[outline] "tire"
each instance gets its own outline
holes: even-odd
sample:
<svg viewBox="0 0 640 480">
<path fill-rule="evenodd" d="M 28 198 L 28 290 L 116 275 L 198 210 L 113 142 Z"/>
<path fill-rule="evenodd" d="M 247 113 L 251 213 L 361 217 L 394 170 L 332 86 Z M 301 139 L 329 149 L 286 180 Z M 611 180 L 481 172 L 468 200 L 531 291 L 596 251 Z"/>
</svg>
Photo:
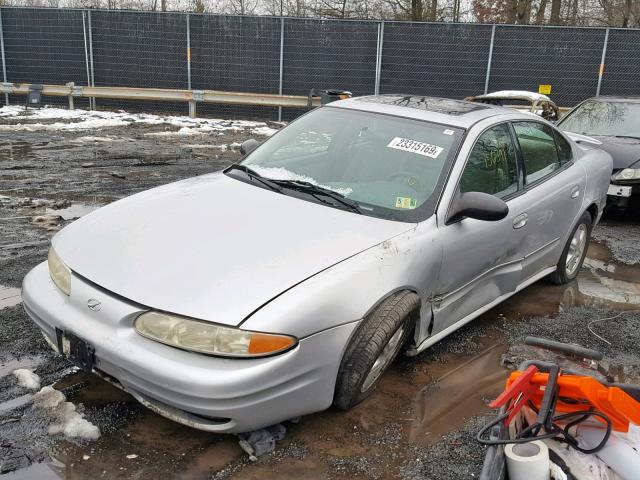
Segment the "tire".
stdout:
<svg viewBox="0 0 640 480">
<path fill-rule="evenodd" d="M 338 374 L 334 396 L 334 406 L 342 410 L 347 410 L 365 399 L 375 390 L 375 386 L 382 374 L 393 361 L 413 332 L 413 328 L 420 308 L 420 299 L 414 292 L 402 291 L 392 295 L 381 303 L 362 323 L 358 328 L 347 348 L 342 360 Z M 376 365 L 378 359 L 382 360 Z"/>
<path fill-rule="evenodd" d="M 550 274 L 548 278 L 550 282 L 558 285 L 567 284 L 576 278 L 583 264 L 587 251 L 592 228 L 592 220 L 591 216 L 588 212 L 584 212 L 574 229 L 573 229 L 557 265 L 556 271 Z M 572 244 L 576 238 L 576 234 L 582 228 L 585 236 L 583 246 L 578 258 L 574 255 L 578 254 L 572 248 Z M 569 268 L 566 266 L 569 261 Z"/>
</svg>

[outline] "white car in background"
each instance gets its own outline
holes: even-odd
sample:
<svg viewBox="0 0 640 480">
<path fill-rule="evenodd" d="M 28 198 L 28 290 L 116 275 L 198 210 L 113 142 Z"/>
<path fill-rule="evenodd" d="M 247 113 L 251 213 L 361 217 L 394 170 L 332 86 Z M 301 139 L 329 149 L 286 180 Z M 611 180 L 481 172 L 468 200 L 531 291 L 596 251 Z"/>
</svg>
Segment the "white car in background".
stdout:
<svg viewBox="0 0 640 480">
<path fill-rule="evenodd" d="M 547 120 L 554 122 L 560 118 L 559 108 L 548 96 L 534 92 L 514 90 L 503 90 L 482 95 L 467 97 L 465 100 L 474 102 L 506 107 L 515 109 L 522 112 L 528 112 L 533 113 Z"/>
</svg>

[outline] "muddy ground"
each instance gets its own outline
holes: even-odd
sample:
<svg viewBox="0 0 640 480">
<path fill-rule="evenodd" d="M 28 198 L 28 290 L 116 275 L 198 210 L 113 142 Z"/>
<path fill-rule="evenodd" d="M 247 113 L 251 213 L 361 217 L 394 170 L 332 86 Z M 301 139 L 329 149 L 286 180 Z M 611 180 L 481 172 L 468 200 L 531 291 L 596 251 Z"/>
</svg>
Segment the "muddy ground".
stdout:
<svg viewBox="0 0 640 480">
<path fill-rule="evenodd" d="M 20 306 L 19 286 L 26 272 L 46 257 L 49 239 L 60 228 L 93 208 L 160 184 L 221 169 L 238 158 L 237 142 L 269 131 L 266 125 L 230 125 L 221 129 L 195 128 L 164 118 L 146 122 L 87 122 L 85 118 L 26 118 L 21 114 L 2 117 L 0 113 L 0 472 L 8 479 L 28 478 L 245 479 L 280 478 L 369 478 L 438 479 L 477 478 L 485 451 L 474 441 L 475 432 L 491 417 L 485 403 L 500 391 L 508 370 L 525 357 L 547 355 L 523 346 L 523 338 L 530 334 L 579 343 L 606 353 L 606 367 L 618 381 L 640 382 L 640 313 L 640 233 L 638 209 L 608 212 L 594 233 L 587 260 L 578 280 L 565 287 L 539 283 L 529 287 L 417 357 L 398 359 L 381 381 L 376 394 L 347 413 L 330 410 L 302 418 L 298 424 L 287 424 L 288 434 L 274 452 L 252 463 L 238 446 L 235 436 L 209 434 L 178 425 L 141 407 L 131 397 L 98 378 L 75 371 L 70 364 L 53 354 Z M 31 368 L 41 377 L 41 385 L 55 385 L 102 433 L 98 440 L 77 440 L 47 433 L 52 420 L 31 405 L 31 390 L 17 385 L 14 369 Z M 74 129 L 63 126 L 86 122 Z"/>
</svg>

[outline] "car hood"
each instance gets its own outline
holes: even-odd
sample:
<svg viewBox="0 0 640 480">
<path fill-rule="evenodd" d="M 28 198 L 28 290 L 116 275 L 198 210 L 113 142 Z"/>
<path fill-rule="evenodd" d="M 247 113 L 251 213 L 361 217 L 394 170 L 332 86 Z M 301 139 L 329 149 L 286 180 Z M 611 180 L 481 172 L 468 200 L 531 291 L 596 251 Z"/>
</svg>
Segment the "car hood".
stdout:
<svg viewBox="0 0 640 480">
<path fill-rule="evenodd" d="M 603 143 L 599 147 L 611 155 L 613 159 L 613 167 L 614 171 L 632 166 L 632 165 L 640 160 L 640 139 L 624 138 L 608 136 L 596 136 L 590 135 L 594 138 L 602 142 Z"/>
<path fill-rule="evenodd" d="M 83 217 L 62 230 L 53 240 L 53 245 L 60 258 L 77 274 L 116 294 L 148 307 L 229 325 L 237 325 L 258 308 L 292 286 L 345 259 L 412 228 L 412 224 L 373 218 L 284 195 L 240 181 L 219 173 L 193 178 L 150 190 L 113 203 Z"/>
</svg>

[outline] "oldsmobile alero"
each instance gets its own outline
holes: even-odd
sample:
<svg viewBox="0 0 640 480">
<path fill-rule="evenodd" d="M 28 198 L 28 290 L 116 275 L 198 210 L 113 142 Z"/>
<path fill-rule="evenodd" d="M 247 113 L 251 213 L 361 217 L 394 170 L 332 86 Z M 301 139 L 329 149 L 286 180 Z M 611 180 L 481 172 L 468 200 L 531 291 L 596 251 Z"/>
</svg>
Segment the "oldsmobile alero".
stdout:
<svg viewBox="0 0 640 480">
<path fill-rule="evenodd" d="M 319 108 L 292 122 L 262 144 L 249 140 L 243 144 L 244 158 L 226 170 L 173 183 L 116 201 L 74 222 L 53 237 L 48 260 L 37 266 L 23 279 L 24 308 L 54 348 L 81 366 L 117 384 L 154 411 L 195 428 L 218 432 L 244 432 L 331 407 L 348 409 L 372 393 L 381 375 L 400 351 L 415 355 L 510 296 L 542 278 L 563 284 L 575 278 L 583 261 L 592 227 L 598 222 L 604 206 L 612 168 L 611 156 L 587 142 L 579 144 L 538 116 L 499 107 L 437 98 L 389 95 L 347 99 Z"/>
</svg>

